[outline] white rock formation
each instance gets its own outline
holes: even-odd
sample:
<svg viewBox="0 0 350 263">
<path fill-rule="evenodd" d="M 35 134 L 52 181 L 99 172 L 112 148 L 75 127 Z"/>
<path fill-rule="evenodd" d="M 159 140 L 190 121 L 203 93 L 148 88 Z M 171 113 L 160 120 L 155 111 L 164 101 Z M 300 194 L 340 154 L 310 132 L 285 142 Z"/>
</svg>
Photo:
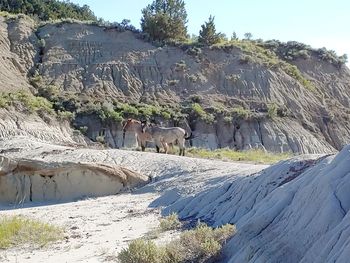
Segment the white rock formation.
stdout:
<svg viewBox="0 0 350 263">
<path fill-rule="evenodd" d="M 0 142 L 0 148 L 8 158 L 26 158 L 47 163 L 69 161 L 77 164 L 81 162 L 103 163 L 109 165 L 121 165 L 152 177 L 152 182 L 136 191 L 133 195 L 157 194 L 145 201 L 148 207 L 166 206 L 164 213 L 177 211 L 181 218 L 195 221 L 199 219 L 215 226 L 230 223 L 236 224 L 238 232 L 224 247 L 222 262 L 347 262 L 350 257 L 350 240 L 349 236 L 350 222 L 350 146 L 345 147 L 337 156 L 326 156 L 312 155 L 297 157 L 269 167 L 250 164 L 235 163 L 189 158 L 160 154 L 110 150 L 77 149 L 27 140 L 20 138 Z M 3 162 L 3 169 L 13 170 L 12 162 Z"/>
<path fill-rule="evenodd" d="M 0 203 L 12 203 L 17 204 L 26 202 L 51 201 L 59 202 L 62 201 L 70 201 L 84 197 L 92 197 L 116 194 L 123 190 L 143 185 L 148 181 L 148 177 L 119 166 L 95 163 L 48 162 L 26 159 L 11 159 L 6 157 L 0 156 Z"/>
<path fill-rule="evenodd" d="M 279 163 L 251 176 L 237 177 L 231 182 L 217 188 L 180 200 L 167 208 L 165 212 L 178 211 L 182 218 L 206 221 L 215 226 L 227 223 L 235 223 L 239 232 L 224 246 L 224 258 L 222 262 L 349 262 L 350 254 L 350 190 L 350 146 L 346 146 L 338 155 L 305 160 L 305 157 Z"/>
</svg>

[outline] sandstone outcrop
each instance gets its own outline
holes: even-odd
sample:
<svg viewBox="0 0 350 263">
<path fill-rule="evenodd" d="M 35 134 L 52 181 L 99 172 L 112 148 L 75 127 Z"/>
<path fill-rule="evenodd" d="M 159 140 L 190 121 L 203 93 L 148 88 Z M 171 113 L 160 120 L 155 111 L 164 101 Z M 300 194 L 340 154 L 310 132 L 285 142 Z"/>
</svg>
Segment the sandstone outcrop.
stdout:
<svg viewBox="0 0 350 263">
<path fill-rule="evenodd" d="M 0 202 L 18 204 L 28 202 L 50 201 L 59 202 L 76 200 L 80 198 L 102 196 L 115 194 L 128 189 L 143 185 L 148 181 L 148 177 L 119 166 L 100 163 L 68 162 L 48 162 L 30 159 L 14 159 L 3 156 L 0 156 Z"/>
</svg>

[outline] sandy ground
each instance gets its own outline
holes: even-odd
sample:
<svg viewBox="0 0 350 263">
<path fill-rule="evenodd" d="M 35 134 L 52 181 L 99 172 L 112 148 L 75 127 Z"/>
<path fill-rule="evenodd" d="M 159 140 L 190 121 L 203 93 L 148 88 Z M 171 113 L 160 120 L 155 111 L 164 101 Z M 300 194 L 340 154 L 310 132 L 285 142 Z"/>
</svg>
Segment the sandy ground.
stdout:
<svg viewBox="0 0 350 263">
<path fill-rule="evenodd" d="M 0 262 L 38 263 L 43 262 L 101 262 L 112 261 L 116 259 L 115 255 L 132 240 L 143 236 L 157 227 L 161 216 L 161 208 L 214 187 L 218 187 L 228 182 L 261 170 L 267 167 L 266 165 L 258 165 L 217 161 L 151 153 L 144 153 L 132 151 L 78 149 L 18 139 L 20 140 L 0 141 L 0 148 L 10 150 L 3 150 L 6 156 L 14 158 L 21 157 L 50 162 L 61 160 L 74 161 L 95 162 L 120 165 L 152 177 L 152 183 L 129 193 L 58 204 L 51 204 L 45 203 L 21 207 L 0 206 L 0 215 L 23 215 L 64 227 L 66 239 L 40 249 L 31 247 L 11 249 L 4 251 L 0 251 Z M 170 239 L 178 233 L 165 233 L 160 236 L 156 242 L 160 243 Z"/>
<path fill-rule="evenodd" d="M 66 230 L 64 240 L 52 244 L 47 248 L 40 249 L 34 248 L 11 249 L 5 252 L 1 251 L 0 262 L 31 262 L 35 263 L 44 262 L 101 262 L 112 260 L 114 255 L 127 245 L 128 241 L 141 237 L 158 226 L 160 215 L 159 209 L 155 208 L 148 208 L 149 203 L 159 196 L 155 194 L 148 193 L 146 194 L 122 194 L 118 195 L 85 200 L 69 203 L 47 205 L 26 207 L 14 210 L 9 207 L 5 210 L 1 211 L 0 215 L 21 215 L 42 220 L 62 227 Z"/>
</svg>

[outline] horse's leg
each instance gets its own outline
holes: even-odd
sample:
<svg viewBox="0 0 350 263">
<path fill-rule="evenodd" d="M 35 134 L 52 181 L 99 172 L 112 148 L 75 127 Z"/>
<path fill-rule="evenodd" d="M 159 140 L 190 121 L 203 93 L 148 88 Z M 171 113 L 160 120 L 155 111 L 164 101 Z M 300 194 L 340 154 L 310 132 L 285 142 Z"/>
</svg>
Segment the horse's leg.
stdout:
<svg viewBox="0 0 350 263">
<path fill-rule="evenodd" d="M 145 150 L 145 145 L 142 144 L 141 147 L 142 152 L 146 151 Z"/>
<path fill-rule="evenodd" d="M 137 138 L 137 143 L 138 147 L 141 147 L 141 141 L 139 137 L 140 136 L 135 137 Z"/>
<path fill-rule="evenodd" d="M 184 139 L 182 140 L 178 140 L 180 151 L 179 155 L 185 156 L 185 141 Z"/>
<path fill-rule="evenodd" d="M 160 149 L 158 145 L 156 145 L 156 150 L 158 154 L 160 151 Z"/>
<path fill-rule="evenodd" d="M 169 153 L 168 152 L 168 147 L 167 143 L 163 142 L 162 143 L 163 147 L 165 151 L 165 154 Z"/>
</svg>

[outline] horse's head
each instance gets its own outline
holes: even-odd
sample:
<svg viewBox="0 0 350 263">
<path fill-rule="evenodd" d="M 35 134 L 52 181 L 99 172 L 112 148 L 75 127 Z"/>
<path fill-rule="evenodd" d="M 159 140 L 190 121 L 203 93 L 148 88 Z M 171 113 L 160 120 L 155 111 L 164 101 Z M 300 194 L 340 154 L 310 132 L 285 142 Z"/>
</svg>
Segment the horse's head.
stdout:
<svg viewBox="0 0 350 263">
<path fill-rule="evenodd" d="M 136 120 L 131 119 L 129 118 L 125 123 L 123 127 L 123 132 L 125 133 L 135 122 L 136 124 Z"/>
<path fill-rule="evenodd" d="M 142 133 L 144 133 L 148 125 L 148 124 L 147 120 L 142 120 L 141 123 L 141 127 Z"/>
</svg>

